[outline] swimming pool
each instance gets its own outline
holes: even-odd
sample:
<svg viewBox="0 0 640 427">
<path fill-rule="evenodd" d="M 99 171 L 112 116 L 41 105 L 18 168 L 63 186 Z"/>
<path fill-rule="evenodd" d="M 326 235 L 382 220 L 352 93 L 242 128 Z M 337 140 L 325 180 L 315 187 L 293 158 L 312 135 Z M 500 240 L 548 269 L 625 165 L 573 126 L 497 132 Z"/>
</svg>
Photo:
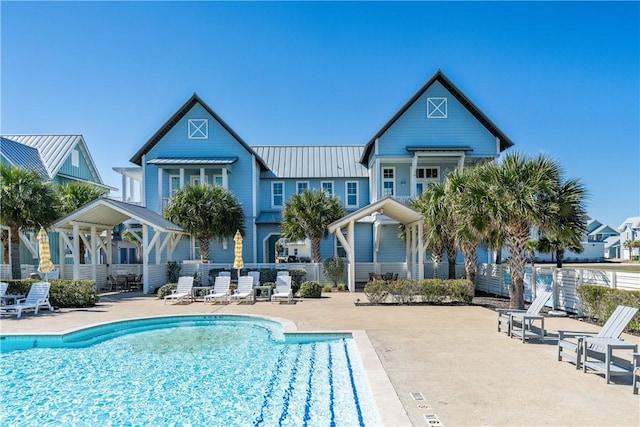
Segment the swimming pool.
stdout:
<svg viewBox="0 0 640 427">
<path fill-rule="evenodd" d="M 349 426 L 381 424 L 355 345 L 349 334 L 284 335 L 280 324 L 269 320 L 234 316 L 178 316 L 120 322 L 86 329 L 63 336 L 2 337 L 0 388 L 2 399 L 0 425 L 188 425 L 253 426 L 290 425 L 301 426 Z"/>
</svg>

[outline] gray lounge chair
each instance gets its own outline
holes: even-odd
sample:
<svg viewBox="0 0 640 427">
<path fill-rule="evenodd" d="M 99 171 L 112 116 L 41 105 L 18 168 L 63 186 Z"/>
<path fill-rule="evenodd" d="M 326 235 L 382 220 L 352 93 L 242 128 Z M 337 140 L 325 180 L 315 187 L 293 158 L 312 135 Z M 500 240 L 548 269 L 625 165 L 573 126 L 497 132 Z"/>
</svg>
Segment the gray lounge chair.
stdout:
<svg viewBox="0 0 640 427">
<path fill-rule="evenodd" d="M 40 308 L 46 308 L 50 311 L 53 311 L 53 307 L 50 305 L 49 296 L 50 283 L 46 282 L 37 282 L 32 284 L 28 294 L 25 298 L 18 299 L 14 304 L 2 306 L 2 311 L 6 312 L 10 314 L 15 314 L 17 318 L 20 318 L 23 311 L 33 311 L 36 316 L 38 313 Z"/>
<path fill-rule="evenodd" d="M 545 291 L 538 294 L 527 310 L 497 309 L 498 313 L 498 332 L 501 332 L 505 326 L 507 334 L 511 337 L 515 336 L 521 336 L 523 344 L 528 338 L 536 337 L 544 338 L 546 334 L 544 326 L 544 316 L 539 313 L 552 295 L 552 291 Z M 541 324 L 539 334 L 533 331 L 532 326 L 535 320 L 539 320 Z"/>
<path fill-rule="evenodd" d="M 615 364 L 620 359 L 611 360 L 611 348 L 637 346 L 636 344 L 627 345 L 620 337 L 625 328 L 638 312 L 637 308 L 619 305 L 615 310 L 599 332 L 559 330 L 558 347 L 558 360 L 567 359 L 576 365 L 576 369 L 580 369 L 583 357 L 584 359 L 591 358 L 596 360 L 589 363 L 589 367 L 594 368 L 602 366 L 602 369 L 596 369 L 604 373 L 608 383 L 611 373 L 616 374 L 618 370 Z M 628 374 L 629 370 L 626 366 L 620 370 L 619 374 Z M 587 365 L 582 368 L 586 371 Z M 606 362 L 606 367 L 602 364 Z"/>
</svg>

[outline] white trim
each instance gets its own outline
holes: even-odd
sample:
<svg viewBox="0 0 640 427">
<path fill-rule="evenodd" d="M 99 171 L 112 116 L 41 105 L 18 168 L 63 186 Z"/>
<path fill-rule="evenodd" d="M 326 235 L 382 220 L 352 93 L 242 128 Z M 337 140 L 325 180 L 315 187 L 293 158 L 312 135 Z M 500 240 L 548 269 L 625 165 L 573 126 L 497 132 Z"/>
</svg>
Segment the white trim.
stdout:
<svg viewBox="0 0 640 427">
<path fill-rule="evenodd" d="M 188 119 L 188 139 L 208 139 L 208 119 L 204 118 L 205 119 Z"/>
<path fill-rule="evenodd" d="M 349 181 L 345 181 L 345 206 L 348 208 L 358 207 L 359 205 L 359 181 L 355 180 L 347 180 Z M 355 204 L 350 204 L 349 201 L 349 193 L 348 189 L 350 183 L 356 185 L 355 200 L 356 198 Z"/>
<path fill-rule="evenodd" d="M 253 250 L 252 248 L 253 262 L 256 263 L 257 261 L 257 225 L 255 220 L 257 217 L 257 189 L 259 184 L 257 176 L 257 160 L 254 153 L 252 155 L 252 227 L 253 231 L 252 238 L 252 242 Z"/>
<path fill-rule="evenodd" d="M 283 181 L 272 181 L 271 184 L 271 207 L 274 208 L 281 208 L 284 206 L 285 200 L 285 182 Z M 282 193 L 281 195 L 282 199 L 282 203 L 279 205 L 274 204 L 275 200 L 274 187 L 277 183 L 282 185 Z"/>
<path fill-rule="evenodd" d="M 79 160 L 80 154 L 76 147 L 71 152 L 71 165 L 74 167 L 79 167 Z"/>
<path fill-rule="evenodd" d="M 276 235 L 276 236 L 280 236 L 280 238 L 282 238 L 281 233 L 274 232 L 270 232 L 264 237 L 262 243 L 263 249 L 262 260 L 263 258 L 263 263 L 268 263 L 268 260 L 266 256 L 268 247 L 267 249 L 268 242 L 270 237 Z M 274 257 L 274 263 L 277 259 L 277 252 Z"/>
<path fill-rule="evenodd" d="M 392 166 L 382 166 L 380 169 L 381 183 L 380 190 L 382 198 L 389 196 L 396 196 L 396 168 Z M 393 184 L 392 193 L 390 194 L 385 194 L 384 183 L 390 182 Z M 385 170 L 392 170 L 393 176 L 392 178 L 385 178 L 384 173 Z"/>
<path fill-rule="evenodd" d="M 324 184 L 330 184 L 331 186 L 331 192 L 326 192 L 331 196 L 335 195 L 335 185 L 334 181 L 321 181 L 320 184 L 320 189 L 322 190 L 326 189 L 324 188 Z"/>
<path fill-rule="evenodd" d="M 171 198 L 175 192 L 176 192 L 181 189 L 181 185 L 183 180 L 183 176 L 174 174 L 169 174 L 169 190 L 168 197 Z M 174 178 L 178 178 L 178 187 L 174 189 L 173 186 L 173 180 Z"/>
<path fill-rule="evenodd" d="M 448 111 L 447 106 L 448 102 L 447 97 L 427 97 L 427 118 L 432 119 L 446 119 L 448 116 Z"/>
<path fill-rule="evenodd" d="M 297 181 L 295 182 L 296 188 L 295 187 L 296 194 L 300 194 L 301 192 L 299 188 L 299 185 L 302 184 L 306 184 L 306 188 L 304 189 L 310 189 L 310 182 L 308 181 Z"/>
</svg>

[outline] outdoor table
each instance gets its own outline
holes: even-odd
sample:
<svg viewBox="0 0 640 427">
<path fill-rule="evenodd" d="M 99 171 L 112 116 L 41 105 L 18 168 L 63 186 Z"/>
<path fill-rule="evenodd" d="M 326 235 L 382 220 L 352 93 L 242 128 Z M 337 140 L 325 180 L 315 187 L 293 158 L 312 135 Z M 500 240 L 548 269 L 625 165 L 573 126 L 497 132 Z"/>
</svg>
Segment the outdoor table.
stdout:
<svg viewBox="0 0 640 427">
<path fill-rule="evenodd" d="M 11 305 L 6 303 L 11 300 L 15 305 L 15 301 L 22 298 L 25 298 L 25 295 L 9 295 L 11 294 L 7 295 L 0 296 L 0 305 L 4 306 Z"/>
<path fill-rule="evenodd" d="M 271 296 L 272 290 L 271 286 L 255 286 L 253 287 L 254 291 L 253 294 L 254 298 L 254 302 L 258 300 L 258 299 L 262 300 L 266 300 L 270 301 L 271 300 Z M 256 297 L 256 290 L 260 290 L 260 297 Z"/>
<path fill-rule="evenodd" d="M 197 299 L 198 295 L 200 295 L 204 298 L 204 295 L 208 294 L 210 290 L 214 288 L 213 286 L 195 286 L 193 287 L 192 288 L 192 297 L 194 301 Z M 203 294 L 199 291 L 205 291 L 204 294 Z"/>
<path fill-rule="evenodd" d="M 633 374 L 633 370 L 630 365 L 628 369 L 620 364 L 613 363 L 613 350 L 631 350 L 634 352 L 638 352 L 638 345 L 615 338 L 583 337 L 583 372 L 586 372 L 587 367 L 599 372 L 605 374 L 606 383 L 609 384 L 611 375 L 626 375 Z M 588 345 L 596 345 L 605 348 L 605 361 L 597 359 L 588 360 Z"/>
</svg>

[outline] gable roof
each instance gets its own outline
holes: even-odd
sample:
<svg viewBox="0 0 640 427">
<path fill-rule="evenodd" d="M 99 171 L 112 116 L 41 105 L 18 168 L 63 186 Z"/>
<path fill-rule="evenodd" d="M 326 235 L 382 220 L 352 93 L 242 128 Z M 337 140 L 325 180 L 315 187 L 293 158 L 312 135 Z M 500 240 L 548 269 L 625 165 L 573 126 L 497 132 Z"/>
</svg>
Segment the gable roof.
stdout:
<svg viewBox="0 0 640 427">
<path fill-rule="evenodd" d="M 365 165 L 376 140 L 381 136 L 411 107 L 436 81 L 443 85 L 488 131 L 500 140 L 500 150 L 503 151 L 512 146 L 513 142 L 468 98 L 443 74 L 439 69 L 416 94 L 386 123 L 371 139 L 367 144 L 360 160 L 361 163 Z"/>
<path fill-rule="evenodd" d="M 328 225 L 328 229 L 330 233 L 334 233 L 337 229 L 345 226 L 351 222 L 356 222 L 376 212 L 379 212 L 403 224 L 411 224 L 420 221 L 424 219 L 421 213 L 410 207 L 398 201 L 392 196 L 385 196 L 385 197 L 345 216 L 342 218 Z"/>
<path fill-rule="evenodd" d="M 36 149 L 49 178 L 52 179 L 56 176 L 71 153 L 76 147 L 81 151 L 85 158 L 92 174 L 98 184 L 103 184 L 97 168 L 89 152 L 82 135 L 2 135 L 5 138 Z"/>
<path fill-rule="evenodd" d="M 364 148 L 360 146 L 253 146 L 255 151 L 267 164 L 271 172 L 263 173 L 263 177 L 270 178 L 364 178 L 368 177 L 368 169 L 358 162 Z"/>
<path fill-rule="evenodd" d="M 20 168 L 34 170 L 40 174 L 44 178 L 49 179 L 49 176 L 40 156 L 37 149 L 25 145 L 4 137 L 0 137 L 0 153 L 13 165 Z"/>
<path fill-rule="evenodd" d="M 216 114 L 195 92 L 185 103 L 185 104 L 176 111 L 144 145 L 129 161 L 142 167 L 142 156 L 151 150 L 198 102 L 234 139 L 235 139 L 249 152 L 256 156 L 259 163 L 264 169 L 268 169 L 266 164 L 239 135 L 224 122 L 221 117 Z"/>
<path fill-rule="evenodd" d="M 101 197 L 87 204 L 82 207 L 58 220 L 53 226 L 54 229 L 61 230 L 69 230 L 73 228 L 72 223 L 78 223 L 82 224 L 81 228 L 86 228 L 93 226 L 101 230 L 110 230 L 115 226 L 129 219 L 135 219 L 141 223 L 149 225 L 162 232 L 180 233 L 184 233 L 183 229 L 177 225 L 167 220 L 159 214 L 151 210 L 141 206 L 111 199 Z"/>
<path fill-rule="evenodd" d="M 631 229 L 635 229 L 640 228 L 640 216 L 636 216 L 638 217 L 629 217 L 624 220 L 624 221 L 618 228 L 619 231 L 623 231 L 628 227 Z"/>
</svg>

